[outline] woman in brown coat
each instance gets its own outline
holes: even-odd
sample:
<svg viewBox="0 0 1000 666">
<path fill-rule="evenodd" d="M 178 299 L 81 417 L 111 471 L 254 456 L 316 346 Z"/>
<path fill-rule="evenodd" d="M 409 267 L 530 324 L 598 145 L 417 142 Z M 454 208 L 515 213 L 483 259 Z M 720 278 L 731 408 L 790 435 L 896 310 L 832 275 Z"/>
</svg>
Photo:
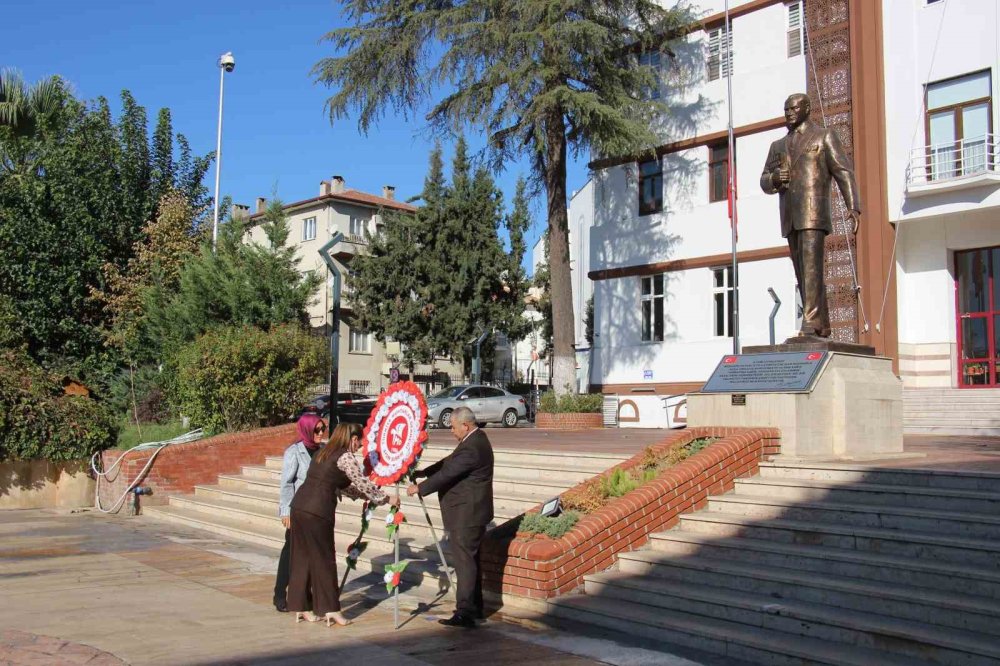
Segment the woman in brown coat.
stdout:
<svg viewBox="0 0 1000 666">
<path fill-rule="evenodd" d="M 296 620 L 318 621 L 326 618 L 328 627 L 332 621 L 341 626 L 349 624 L 340 611 L 336 559 L 333 538 L 336 505 L 341 494 L 356 499 L 364 498 L 374 505 L 387 503 L 389 499 L 385 492 L 365 477 L 352 452 L 360 446 L 362 430 L 358 424 L 338 424 L 325 447 L 314 456 L 304 482 L 293 498 L 290 512 L 291 528 L 291 574 L 287 595 L 287 609 L 296 612 Z"/>
</svg>

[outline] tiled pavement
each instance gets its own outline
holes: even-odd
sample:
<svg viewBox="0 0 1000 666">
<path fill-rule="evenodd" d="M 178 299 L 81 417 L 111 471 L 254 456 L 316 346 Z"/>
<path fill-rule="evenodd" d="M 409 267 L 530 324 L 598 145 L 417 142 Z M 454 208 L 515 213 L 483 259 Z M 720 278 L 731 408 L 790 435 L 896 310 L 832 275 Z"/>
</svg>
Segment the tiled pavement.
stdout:
<svg viewBox="0 0 1000 666">
<path fill-rule="evenodd" d="M 342 597 L 345 615 L 354 620 L 347 628 L 328 628 L 320 623 L 295 623 L 292 615 L 276 613 L 270 603 L 275 562 L 274 553 L 255 546 L 226 541 L 202 532 L 135 517 L 107 517 L 89 510 L 80 512 L 35 510 L 0 512 L 0 666 L 47 664 L 224 665 L 249 664 L 378 664 L 412 666 L 539 664 L 546 666 L 579 666 L 598 663 L 683 666 L 718 666 L 716 659 L 684 652 L 666 653 L 606 641 L 506 622 L 497 614 L 475 631 L 439 627 L 435 620 L 451 613 L 450 599 L 431 606 L 405 593 L 401 597 L 401 628 L 394 631 L 391 605 L 374 580 L 350 581 Z"/>
</svg>

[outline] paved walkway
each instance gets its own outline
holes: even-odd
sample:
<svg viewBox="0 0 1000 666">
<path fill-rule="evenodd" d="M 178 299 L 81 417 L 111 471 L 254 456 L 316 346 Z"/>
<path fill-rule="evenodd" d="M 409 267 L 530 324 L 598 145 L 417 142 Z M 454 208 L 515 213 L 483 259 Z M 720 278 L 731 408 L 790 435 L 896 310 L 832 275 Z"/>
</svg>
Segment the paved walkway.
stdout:
<svg viewBox="0 0 1000 666">
<path fill-rule="evenodd" d="M 345 613 L 354 623 L 346 628 L 295 622 L 291 614 L 277 614 L 271 605 L 275 552 L 141 517 L 108 517 L 89 510 L 79 512 L 32 510 L 0 512 L 0 666 L 50 664 L 118 665 L 357 664 L 420 666 L 539 664 L 546 666 L 580 666 L 599 663 L 627 665 L 721 666 L 717 658 L 684 652 L 664 653 L 602 639 L 512 624 L 497 614 L 474 631 L 441 627 L 435 620 L 450 615 L 451 601 L 429 606 L 407 594 L 402 595 L 402 628 L 394 631 L 391 605 L 370 579 L 349 582 L 342 598 Z"/>
</svg>

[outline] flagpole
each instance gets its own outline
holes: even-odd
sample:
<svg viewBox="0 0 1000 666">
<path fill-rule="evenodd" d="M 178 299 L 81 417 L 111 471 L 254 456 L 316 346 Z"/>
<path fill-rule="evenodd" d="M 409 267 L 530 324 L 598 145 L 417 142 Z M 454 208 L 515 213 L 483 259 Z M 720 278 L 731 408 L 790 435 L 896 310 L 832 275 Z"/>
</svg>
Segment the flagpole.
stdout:
<svg viewBox="0 0 1000 666">
<path fill-rule="evenodd" d="M 729 210 L 731 226 L 731 256 L 733 307 L 732 311 L 733 349 L 733 354 L 739 354 L 740 350 L 739 321 L 739 285 L 737 251 L 738 236 L 737 231 L 737 220 L 735 154 L 735 146 L 732 104 L 732 61 L 730 48 L 731 32 L 731 24 L 729 10 L 729 0 L 725 1 L 725 19 L 726 33 L 720 45 L 720 50 L 724 49 L 727 77 L 728 135 L 728 148 L 727 171 Z"/>
</svg>

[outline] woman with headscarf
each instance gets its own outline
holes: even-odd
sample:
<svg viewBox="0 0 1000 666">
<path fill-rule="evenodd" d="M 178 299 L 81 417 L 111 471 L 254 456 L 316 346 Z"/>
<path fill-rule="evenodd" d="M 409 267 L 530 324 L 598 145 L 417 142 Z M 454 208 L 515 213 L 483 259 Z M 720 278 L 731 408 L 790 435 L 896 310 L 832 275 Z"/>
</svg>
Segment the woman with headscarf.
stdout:
<svg viewBox="0 0 1000 666">
<path fill-rule="evenodd" d="M 325 618 L 328 626 L 333 622 L 342 626 L 350 622 L 340 613 L 336 558 L 333 539 L 335 512 L 338 500 L 342 494 L 354 499 L 365 499 L 372 505 L 384 504 L 390 501 L 385 492 L 365 476 L 354 454 L 361 445 L 362 427 L 356 424 L 341 423 L 335 428 L 329 442 L 313 459 L 306 480 L 291 502 L 291 577 L 288 587 L 288 609 L 296 612 L 296 621 L 318 621 Z M 392 502 L 398 505 L 398 496 Z"/>
<path fill-rule="evenodd" d="M 287 612 L 286 592 L 289 580 L 290 538 L 290 514 L 292 499 L 305 480 L 312 458 L 320 449 L 326 437 L 327 427 L 324 421 L 316 414 L 306 413 L 297 421 L 297 432 L 299 439 L 285 450 L 283 457 L 279 503 L 279 516 L 285 529 L 285 540 L 279 559 L 274 591 L 273 602 L 276 609 L 280 612 Z"/>
</svg>

